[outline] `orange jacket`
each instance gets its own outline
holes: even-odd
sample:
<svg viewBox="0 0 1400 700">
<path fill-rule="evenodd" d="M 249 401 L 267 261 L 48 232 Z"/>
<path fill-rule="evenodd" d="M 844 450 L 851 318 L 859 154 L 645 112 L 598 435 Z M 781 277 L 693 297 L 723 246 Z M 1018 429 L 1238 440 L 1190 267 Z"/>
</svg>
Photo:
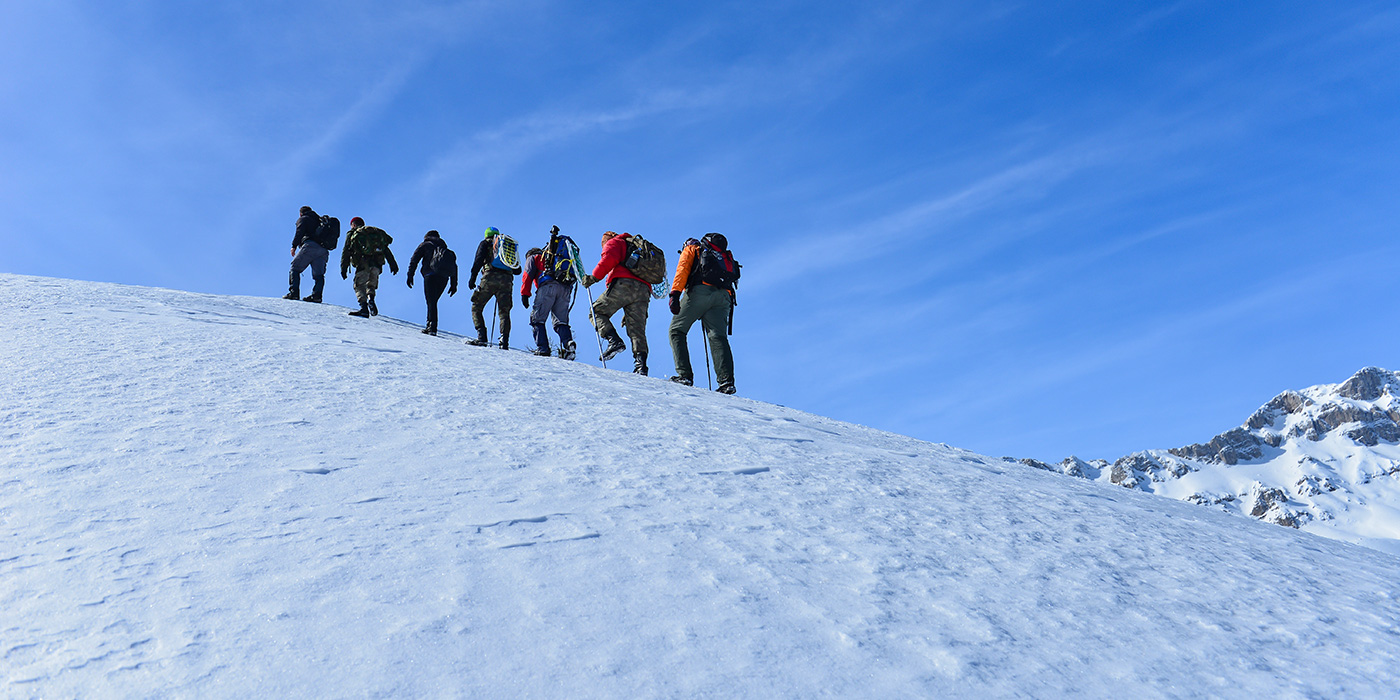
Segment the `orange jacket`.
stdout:
<svg viewBox="0 0 1400 700">
<path fill-rule="evenodd" d="M 671 292 L 681 292 L 685 291 L 690 276 L 698 260 L 699 247 L 695 245 L 687 245 L 682 248 L 673 279 Z"/>
<path fill-rule="evenodd" d="M 671 289 L 673 293 L 686 291 L 689 280 L 699 261 L 700 245 L 705 245 L 703 242 L 698 245 L 693 244 L 684 246 L 681 251 Z M 704 284 L 712 286 L 702 281 L 697 280 L 696 284 Z M 725 290 L 733 297 L 733 290 Z"/>
</svg>

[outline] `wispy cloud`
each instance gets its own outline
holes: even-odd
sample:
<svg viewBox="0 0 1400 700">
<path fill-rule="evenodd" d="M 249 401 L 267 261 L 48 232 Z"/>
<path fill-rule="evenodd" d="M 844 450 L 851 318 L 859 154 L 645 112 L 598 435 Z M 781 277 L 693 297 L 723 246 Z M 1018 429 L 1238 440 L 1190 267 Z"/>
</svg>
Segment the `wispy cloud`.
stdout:
<svg viewBox="0 0 1400 700">
<path fill-rule="evenodd" d="M 623 107 L 603 110 L 569 109 L 547 109 L 513 119 L 463 138 L 430 164 L 423 173 L 399 189 L 399 196 L 407 195 L 425 199 L 451 185 L 459 193 L 466 188 L 482 194 L 524 162 L 566 142 L 600 132 L 623 130 L 660 115 L 689 110 L 700 110 L 718 101 L 720 90 L 685 91 L 672 89 L 648 94 Z"/>
<path fill-rule="evenodd" d="M 953 231 L 957 222 L 980 212 L 1037 196 L 1059 183 L 1106 160 L 1107 152 L 1101 148 L 1083 146 L 1062 149 L 1018 163 L 981 177 L 953 191 L 938 193 L 866 222 L 822 234 L 802 236 L 801 245 L 777 244 L 768 255 L 758 257 L 751 262 L 756 287 L 783 286 L 795 279 L 814 275 L 840 267 L 888 257 L 909 248 L 914 237 L 923 238 Z"/>
<path fill-rule="evenodd" d="M 1238 325 L 1245 319 L 1277 309 L 1299 309 L 1305 306 L 1302 301 L 1316 297 L 1315 290 L 1334 287 L 1366 264 L 1366 256 L 1350 256 L 1318 265 L 1305 274 L 1292 273 L 1240 298 L 1216 305 L 1198 308 L 1160 319 L 1144 330 L 1125 325 L 1117 339 L 1086 337 L 1058 361 L 1017 366 L 1015 381 L 1004 384 L 1002 391 L 988 393 L 981 377 L 971 377 L 965 386 L 922 401 L 918 409 L 912 413 L 916 420 L 928 420 L 950 411 L 982 412 L 1003 405 L 1015 405 L 1026 397 L 1041 396 L 1088 377 L 1110 371 L 1115 367 L 1152 356 L 1156 349 L 1183 342 L 1209 343 L 1211 337 Z"/>
<path fill-rule="evenodd" d="M 268 199 L 282 199 L 288 190 L 301 184 L 312 167 L 326 160 L 342 145 L 347 138 L 383 113 L 421 62 L 421 57 L 411 57 L 399 61 L 362 89 L 358 97 L 348 108 L 338 112 L 324 128 L 271 167 L 266 175 Z"/>
</svg>

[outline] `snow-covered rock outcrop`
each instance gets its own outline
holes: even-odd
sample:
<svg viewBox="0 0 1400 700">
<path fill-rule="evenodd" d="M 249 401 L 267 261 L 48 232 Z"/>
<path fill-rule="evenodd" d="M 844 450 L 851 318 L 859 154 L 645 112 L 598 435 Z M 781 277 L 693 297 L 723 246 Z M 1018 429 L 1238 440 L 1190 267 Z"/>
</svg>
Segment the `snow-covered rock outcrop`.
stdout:
<svg viewBox="0 0 1400 700">
<path fill-rule="evenodd" d="M 1400 687 L 1400 558 L 1128 490 L 1062 477 L 949 447 L 652 378 L 422 335 L 409 323 L 346 317 L 344 307 L 265 299 L 0 275 L 0 698 L 488 698 L 1383 697 Z"/>
<path fill-rule="evenodd" d="M 1281 393 L 1261 407 L 1242 424 L 1203 443 L 1172 449 L 1138 451 L 1110 463 L 1103 460 L 1085 461 L 1072 456 L 1056 465 L 1028 459 L 1017 460 L 1038 468 L 1223 509 L 1229 512 L 1400 553 L 1400 398 L 1400 374 L 1369 366 L 1341 383 Z"/>
</svg>

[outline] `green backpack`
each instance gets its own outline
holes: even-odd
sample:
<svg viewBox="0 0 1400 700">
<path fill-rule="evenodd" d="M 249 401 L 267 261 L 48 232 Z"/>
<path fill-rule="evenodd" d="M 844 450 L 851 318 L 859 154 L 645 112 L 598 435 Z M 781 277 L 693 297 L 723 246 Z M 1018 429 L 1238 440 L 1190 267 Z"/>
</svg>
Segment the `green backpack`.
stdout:
<svg viewBox="0 0 1400 700">
<path fill-rule="evenodd" d="M 363 226 L 356 230 L 351 241 L 353 259 L 365 264 L 382 265 L 386 257 L 385 252 L 392 241 L 391 236 L 381 229 L 373 226 Z"/>
</svg>

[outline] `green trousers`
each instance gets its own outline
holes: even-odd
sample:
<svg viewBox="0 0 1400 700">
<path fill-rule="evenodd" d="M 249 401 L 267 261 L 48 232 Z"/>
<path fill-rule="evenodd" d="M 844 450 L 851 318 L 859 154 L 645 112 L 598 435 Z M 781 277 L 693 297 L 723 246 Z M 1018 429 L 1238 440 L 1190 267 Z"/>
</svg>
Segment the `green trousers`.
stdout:
<svg viewBox="0 0 1400 700">
<path fill-rule="evenodd" d="M 703 331 L 708 339 L 714 363 L 716 376 L 720 386 L 733 386 L 735 378 L 733 360 L 728 340 L 727 329 L 732 304 L 732 300 L 728 292 L 706 285 L 697 284 L 686 291 L 680 299 L 680 312 L 674 316 L 669 329 L 669 334 L 677 376 L 693 381 L 693 372 L 688 349 L 687 336 L 692 325 L 699 319 Z"/>
</svg>

